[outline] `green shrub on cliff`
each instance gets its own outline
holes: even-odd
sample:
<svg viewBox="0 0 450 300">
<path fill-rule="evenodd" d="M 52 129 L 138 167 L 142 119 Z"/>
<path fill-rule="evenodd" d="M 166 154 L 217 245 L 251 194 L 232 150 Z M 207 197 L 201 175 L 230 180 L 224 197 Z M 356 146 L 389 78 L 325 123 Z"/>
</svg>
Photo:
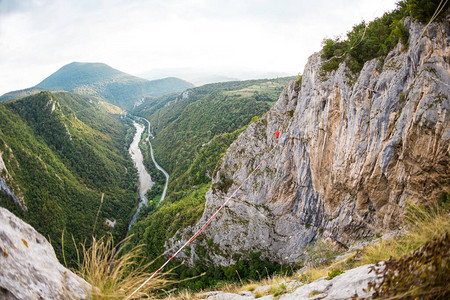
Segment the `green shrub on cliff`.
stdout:
<svg viewBox="0 0 450 300">
<path fill-rule="evenodd" d="M 429 22 L 433 15 L 437 12 L 439 7 L 440 12 L 436 17 L 437 20 L 441 20 L 443 16 L 445 16 L 446 12 L 449 8 L 450 4 L 448 1 L 441 1 L 419 0 L 407 0 L 398 2 L 398 6 L 405 10 L 404 11 L 405 15 L 410 15 L 416 20 L 421 21 L 419 22 L 425 23 Z"/>
<path fill-rule="evenodd" d="M 365 62 L 374 58 L 386 56 L 395 46 L 399 40 L 406 45 L 408 42 L 408 32 L 401 21 L 402 13 L 400 8 L 392 12 L 383 14 L 385 15 L 372 21 L 367 24 L 364 22 L 354 26 L 352 30 L 347 33 L 347 39 L 341 41 L 339 38 L 333 39 L 325 39 L 323 43 L 323 49 L 322 58 L 326 60 L 321 69 L 326 72 L 337 69 L 341 62 L 347 61 L 349 68 L 355 73 L 359 72 L 362 68 Z"/>
<path fill-rule="evenodd" d="M 327 72 L 337 69 L 340 63 L 346 61 L 351 71 L 357 73 L 361 70 L 365 62 L 375 58 L 384 57 L 396 46 L 399 41 L 407 47 L 410 34 L 403 24 L 405 17 L 410 16 L 415 20 L 426 23 L 431 19 L 435 12 L 437 13 L 435 20 L 440 20 L 448 11 L 449 7 L 449 3 L 439 6 L 440 1 L 418 0 L 406 0 L 397 3 L 397 9 L 383 15 L 383 16 L 372 21 L 367 24 L 363 21 L 361 24 L 355 25 L 351 31 L 347 33 L 347 37 L 344 41 L 338 38 L 332 39 L 328 38 L 323 41 L 322 58 L 325 60 L 322 66 L 323 75 Z"/>
</svg>

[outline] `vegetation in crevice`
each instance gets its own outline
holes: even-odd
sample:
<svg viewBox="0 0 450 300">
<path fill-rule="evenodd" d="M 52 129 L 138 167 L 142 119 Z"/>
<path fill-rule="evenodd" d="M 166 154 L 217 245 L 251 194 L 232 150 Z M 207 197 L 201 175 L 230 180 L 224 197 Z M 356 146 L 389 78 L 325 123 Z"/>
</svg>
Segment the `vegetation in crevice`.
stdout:
<svg viewBox="0 0 450 300">
<path fill-rule="evenodd" d="M 303 75 L 298 74 L 297 77 L 297 82 L 300 87 L 302 83 L 302 79 Z"/>
</svg>

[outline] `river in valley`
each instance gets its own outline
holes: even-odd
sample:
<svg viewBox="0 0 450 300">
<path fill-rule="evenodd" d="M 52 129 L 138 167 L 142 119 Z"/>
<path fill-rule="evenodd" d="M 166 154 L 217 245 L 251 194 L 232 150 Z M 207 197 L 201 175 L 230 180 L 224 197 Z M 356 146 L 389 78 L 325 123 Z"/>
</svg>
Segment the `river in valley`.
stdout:
<svg viewBox="0 0 450 300">
<path fill-rule="evenodd" d="M 150 175 L 145 168 L 143 162 L 143 156 L 141 151 L 139 147 L 139 143 L 141 139 L 143 133 L 146 127 L 136 122 L 132 122 L 136 129 L 136 132 L 133 140 L 129 148 L 129 152 L 138 172 L 139 184 L 139 205 L 132 218 L 129 223 L 128 230 L 136 220 L 137 216 L 143 205 L 148 205 L 148 200 L 145 196 L 148 190 L 152 187 L 154 183 L 152 180 Z"/>
<path fill-rule="evenodd" d="M 148 205 L 148 200 L 145 195 L 146 195 L 147 191 L 151 189 L 154 184 L 150 175 L 147 171 L 144 165 L 144 159 L 141 151 L 139 147 L 139 143 L 141 140 L 142 135 L 145 130 L 145 126 L 136 122 L 132 122 L 136 129 L 136 132 L 133 140 L 129 148 L 129 152 L 138 172 L 139 188 L 139 204 L 130 221 L 128 226 L 128 230 L 130 229 L 131 225 L 135 222 L 139 212 L 143 205 Z M 146 142 L 150 145 L 151 157 L 157 169 L 163 172 L 166 178 L 166 183 L 160 200 L 160 204 L 164 199 L 166 194 L 168 183 L 169 178 L 169 174 L 157 163 L 154 157 L 151 143 L 149 139 L 150 135 L 146 138 Z M 147 122 L 149 133 L 150 131 L 150 123 L 147 119 L 139 118 Z"/>
</svg>

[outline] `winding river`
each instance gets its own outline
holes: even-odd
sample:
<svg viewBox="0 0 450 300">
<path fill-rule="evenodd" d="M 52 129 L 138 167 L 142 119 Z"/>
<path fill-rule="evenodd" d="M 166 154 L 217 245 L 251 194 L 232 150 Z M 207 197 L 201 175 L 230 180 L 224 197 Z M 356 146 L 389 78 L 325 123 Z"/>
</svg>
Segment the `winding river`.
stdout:
<svg viewBox="0 0 450 300">
<path fill-rule="evenodd" d="M 160 170 L 165 175 L 166 179 L 165 186 L 163 191 L 162 196 L 160 200 L 160 203 L 164 201 L 166 194 L 167 189 L 168 187 L 169 175 L 156 161 L 154 157 L 154 153 L 153 150 L 152 145 L 149 139 L 151 135 L 151 134 L 149 134 L 146 139 L 146 140 L 150 147 L 151 157 L 153 162 L 158 170 Z M 150 123 L 147 119 L 143 118 L 140 118 L 146 121 L 148 125 L 148 132 L 150 133 Z"/>
<path fill-rule="evenodd" d="M 143 205 L 148 205 L 148 200 L 145 195 L 146 195 L 147 191 L 151 189 L 154 184 L 152 180 L 150 175 L 145 168 L 143 161 L 143 156 L 141 151 L 139 147 L 139 143 L 141 140 L 142 135 L 145 130 L 145 126 L 136 122 L 132 122 L 136 129 L 136 133 L 128 151 L 129 152 L 138 172 L 139 186 L 139 204 L 130 221 L 128 226 L 128 230 L 130 229 L 132 224 L 136 221 L 137 216 Z M 166 193 L 168 185 L 169 175 L 155 160 L 151 143 L 149 139 L 150 135 L 146 139 L 146 141 L 150 146 L 151 156 L 153 162 L 158 169 L 163 172 L 166 178 L 166 182 L 165 185 L 160 202 L 160 203 L 164 200 Z M 136 117 L 147 122 L 148 126 L 148 130 L 150 133 L 150 122 L 144 118 Z"/>
</svg>

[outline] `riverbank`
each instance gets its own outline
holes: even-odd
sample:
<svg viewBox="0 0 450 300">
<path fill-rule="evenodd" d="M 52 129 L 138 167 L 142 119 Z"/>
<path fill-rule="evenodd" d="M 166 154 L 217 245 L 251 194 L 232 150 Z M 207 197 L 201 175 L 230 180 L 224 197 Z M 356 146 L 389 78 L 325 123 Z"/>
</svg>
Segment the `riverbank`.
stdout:
<svg viewBox="0 0 450 300">
<path fill-rule="evenodd" d="M 154 184 L 150 175 L 147 171 L 144 165 L 144 159 L 141 151 L 139 147 L 139 143 L 141 140 L 142 135 L 145 129 L 143 125 L 136 122 L 132 122 L 136 129 L 136 132 L 133 141 L 130 146 L 129 151 L 131 157 L 136 167 L 138 172 L 139 184 L 139 202 L 138 206 L 133 215 L 129 223 L 128 230 L 136 220 L 137 216 L 143 205 L 147 205 L 148 201 L 145 195 L 146 195 L 147 191 L 151 189 Z"/>
</svg>

